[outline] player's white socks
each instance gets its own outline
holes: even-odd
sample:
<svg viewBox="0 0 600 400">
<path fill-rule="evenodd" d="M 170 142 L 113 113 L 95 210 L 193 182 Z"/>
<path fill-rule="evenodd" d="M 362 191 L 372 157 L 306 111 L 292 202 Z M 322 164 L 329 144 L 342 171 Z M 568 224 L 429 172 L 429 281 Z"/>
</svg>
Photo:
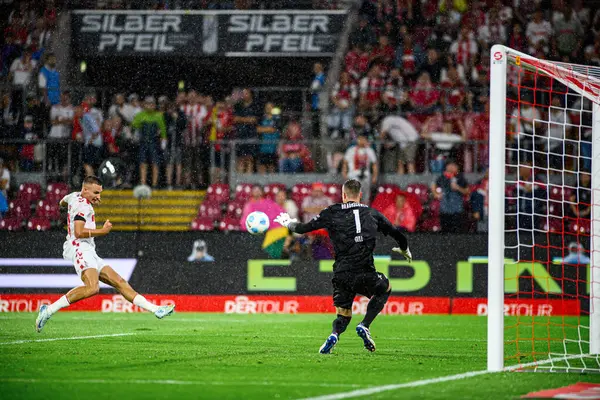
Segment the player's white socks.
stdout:
<svg viewBox="0 0 600 400">
<path fill-rule="evenodd" d="M 141 295 L 139 294 L 135 296 L 133 300 L 133 304 L 137 306 L 153 313 L 157 311 L 159 307 L 159 306 L 156 305 L 150 302 Z"/>
<path fill-rule="evenodd" d="M 67 295 L 64 295 L 61 297 L 55 302 L 48 306 L 48 309 L 51 315 L 55 313 L 59 310 L 63 308 L 68 307 L 70 304 L 66 296 Z"/>
</svg>

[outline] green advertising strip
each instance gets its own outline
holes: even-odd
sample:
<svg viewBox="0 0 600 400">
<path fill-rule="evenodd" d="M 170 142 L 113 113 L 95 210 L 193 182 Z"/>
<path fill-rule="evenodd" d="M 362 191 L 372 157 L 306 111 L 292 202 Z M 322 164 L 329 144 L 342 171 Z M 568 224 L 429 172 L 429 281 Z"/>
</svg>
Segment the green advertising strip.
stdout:
<svg viewBox="0 0 600 400">
<path fill-rule="evenodd" d="M 292 292 L 296 291 L 296 278 L 292 277 L 264 277 L 264 267 L 266 266 L 289 267 L 291 263 L 290 260 L 249 260 L 248 264 L 247 287 L 248 291 L 283 291 Z"/>
</svg>

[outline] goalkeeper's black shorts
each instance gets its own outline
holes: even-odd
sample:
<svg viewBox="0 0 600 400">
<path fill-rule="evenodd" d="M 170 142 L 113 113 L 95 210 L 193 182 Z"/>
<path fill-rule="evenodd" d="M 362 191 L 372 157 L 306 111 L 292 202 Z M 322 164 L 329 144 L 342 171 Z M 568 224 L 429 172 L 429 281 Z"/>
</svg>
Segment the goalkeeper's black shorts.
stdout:
<svg viewBox="0 0 600 400">
<path fill-rule="evenodd" d="M 374 295 L 386 293 L 389 286 L 389 280 L 385 275 L 374 270 L 370 271 L 362 271 L 358 272 L 350 271 L 335 273 L 332 280 L 333 286 L 333 296 L 334 306 L 347 309 L 352 309 L 352 304 L 354 299 L 357 294 L 370 298 Z"/>
</svg>

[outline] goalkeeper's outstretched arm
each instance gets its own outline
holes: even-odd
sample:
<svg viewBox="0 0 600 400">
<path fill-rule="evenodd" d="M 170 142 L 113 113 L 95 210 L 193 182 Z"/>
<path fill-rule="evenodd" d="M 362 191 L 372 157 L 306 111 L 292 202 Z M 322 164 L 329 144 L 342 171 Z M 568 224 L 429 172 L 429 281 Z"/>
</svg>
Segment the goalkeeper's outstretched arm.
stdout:
<svg viewBox="0 0 600 400">
<path fill-rule="evenodd" d="M 412 255 L 409 249 L 408 243 L 408 239 L 400 229 L 391 224 L 391 222 L 377 210 L 372 209 L 373 215 L 377 223 L 378 227 L 378 231 L 382 232 L 385 236 L 390 236 L 398 243 L 398 247 L 395 247 L 391 250 L 402 254 L 409 262 L 412 261 Z"/>
<path fill-rule="evenodd" d="M 295 219 L 290 218 L 289 214 L 285 213 L 280 214 L 273 220 L 276 222 L 289 229 L 293 233 L 303 234 L 306 233 L 324 228 L 326 228 L 326 222 L 327 218 L 325 214 L 326 210 L 322 210 L 320 214 L 313 219 L 307 223 L 300 223 Z"/>
<path fill-rule="evenodd" d="M 325 224 L 324 220 L 320 214 L 313 219 L 307 223 L 291 222 L 288 227 L 291 232 L 294 233 L 303 234 L 317 230 L 325 228 Z"/>
</svg>

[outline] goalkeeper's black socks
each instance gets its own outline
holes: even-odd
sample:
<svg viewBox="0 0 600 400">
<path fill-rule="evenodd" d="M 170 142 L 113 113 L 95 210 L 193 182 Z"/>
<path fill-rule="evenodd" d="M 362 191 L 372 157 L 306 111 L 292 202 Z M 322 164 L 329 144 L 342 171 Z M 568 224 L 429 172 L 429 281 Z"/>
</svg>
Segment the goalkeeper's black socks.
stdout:
<svg viewBox="0 0 600 400">
<path fill-rule="evenodd" d="M 342 334 L 346 329 L 351 320 L 351 317 L 348 317 L 338 314 L 336 319 L 334 320 L 332 325 L 333 327 L 332 333 L 336 334 L 338 336 Z"/>
<path fill-rule="evenodd" d="M 376 317 L 383 309 L 391 293 L 391 290 L 382 294 L 374 295 L 370 300 L 367 307 L 367 311 L 365 316 L 361 324 L 367 328 L 369 328 L 371 324 Z"/>
</svg>

